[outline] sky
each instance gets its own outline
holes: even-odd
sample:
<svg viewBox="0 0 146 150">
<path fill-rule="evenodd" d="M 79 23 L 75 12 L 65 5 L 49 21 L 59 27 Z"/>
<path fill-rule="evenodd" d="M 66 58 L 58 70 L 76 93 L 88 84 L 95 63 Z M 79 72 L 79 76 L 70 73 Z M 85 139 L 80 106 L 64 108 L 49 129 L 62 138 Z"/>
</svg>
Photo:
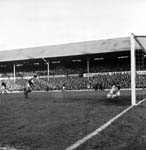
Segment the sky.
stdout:
<svg viewBox="0 0 146 150">
<path fill-rule="evenodd" d="M 59 44 L 76 42 L 106 39 L 129 36 L 132 33 L 139 35 L 146 35 L 146 22 L 145 18 L 146 12 L 146 0 L 0 0 L 0 50 L 9 50 L 29 47 L 33 47 Z"/>
</svg>

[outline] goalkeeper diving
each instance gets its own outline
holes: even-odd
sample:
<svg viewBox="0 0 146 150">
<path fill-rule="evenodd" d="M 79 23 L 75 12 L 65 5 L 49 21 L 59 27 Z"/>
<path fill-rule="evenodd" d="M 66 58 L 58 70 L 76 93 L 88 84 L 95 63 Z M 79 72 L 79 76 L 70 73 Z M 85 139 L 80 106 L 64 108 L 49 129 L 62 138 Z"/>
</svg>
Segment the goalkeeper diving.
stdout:
<svg viewBox="0 0 146 150">
<path fill-rule="evenodd" d="M 111 99 L 118 98 L 120 95 L 120 86 L 118 86 L 114 84 L 111 88 L 108 94 L 107 93 L 107 98 Z"/>
</svg>

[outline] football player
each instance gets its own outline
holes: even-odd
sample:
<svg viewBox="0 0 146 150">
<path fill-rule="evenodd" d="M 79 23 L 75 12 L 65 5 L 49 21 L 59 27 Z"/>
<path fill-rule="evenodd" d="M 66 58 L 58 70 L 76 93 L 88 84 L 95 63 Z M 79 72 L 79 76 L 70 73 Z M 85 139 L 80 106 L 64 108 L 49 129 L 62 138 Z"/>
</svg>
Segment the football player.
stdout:
<svg viewBox="0 0 146 150">
<path fill-rule="evenodd" d="M 24 92 L 25 98 L 28 98 L 28 93 L 30 93 L 33 89 L 35 86 L 35 84 L 34 83 L 37 78 L 37 75 L 35 75 L 27 81 L 26 86 L 24 89 Z"/>
<path fill-rule="evenodd" d="M 107 93 L 107 98 L 113 99 L 114 98 L 118 98 L 120 95 L 120 86 L 118 86 L 114 84 L 111 88 L 108 94 Z"/>
</svg>

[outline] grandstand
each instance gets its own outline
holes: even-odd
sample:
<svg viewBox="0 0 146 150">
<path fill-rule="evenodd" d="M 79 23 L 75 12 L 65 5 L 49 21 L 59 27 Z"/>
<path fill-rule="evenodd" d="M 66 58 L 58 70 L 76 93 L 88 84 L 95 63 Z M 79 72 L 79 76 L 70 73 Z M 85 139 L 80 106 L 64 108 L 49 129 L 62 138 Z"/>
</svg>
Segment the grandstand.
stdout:
<svg viewBox="0 0 146 150">
<path fill-rule="evenodd" d="M 0 51 L 0 74 L 1 80 L 8 79 L 8 78 L 18 84 L 23 85 L 21 80 L 31 76 L 35 73 L 39 75 L 43 80 L 49 80 L 50 84 L 56 89 L 60 89 L 65 79 L 66 81 L 67 89 L 86 89 L 88 84 L 90 83 L 92 89 L 95 83 L 92 77 L 98 76 L 105 80 L 106 84 L 103 88 L 108 88 L 112 85 L 113 79 L 119 83 L 122 88 L 130 88 L 130 76 L 126 75 L 130 72 L 130 42 L 129 37 L 125 37 L 119 38 L 105 40 L 89 41 L 74 43 L 65 44 L 49 46 L 19 49 L 15 50 L 7 51 Z M 99 74 L 107 74 L 107 77 L 99 76 Z M 119 75 L 115 78 L 115 73 L 121 74 L 123 77 Z M 136 48 L 138 51 L 140 48 L 138 44 L 137 43 Z M 77 82 L 79 85 L 73 87 Z M 81 79 L 82 76 L 85 79 Z M 117 77 L 121 77 L 118 80 Z M 78 81 L 74 83 L 77 79 Z M 138 85 L 139 87 L 142 85 Z"/>
<path fill-rule="evenodd" d="M 121 38 L 103 40 L 82 42 L 65 44 L 49 46 L 39 47 L 20 49 L 8 51 L 4 51 L 0 52 L 0 74 L 1 78 L 6 77 L 14 80 L 14 82 L 23 77 L 31 76 L 32 74 L 36 73 L 40 76 L 46 77 L 50 78 L 50 82 L 53 82 L 57 78 L 65 78 L 70 77 L 74 78 L 79 77 L 86 77 L 88 78 L 98 73 L 115 72 L 122 72 L 130 70 L 130 46 L 129 37 Z M 85 90 L 85 86 L 82 86 L 78 89 L 84 88 Z M 72 89 L 77 89 L 76 87 Z M 68 88 L 71 89 L 73 88 Z"/>
<path fill-rule="evenodd" d="M 145 129 L 145 105 L 137 107 L 135 110 L 130 110 L 135 106 L 130 106 L 131 102 L 131 94 L 129 89 L 131 88 L 131 56 L 130 52 L 131 45 L 129 37 L 122 37 L 124 38 L 119 38 L 104 40 L 90 41 L 82 42 L 48 46 L 20 49 L 0 52 L 0 80 L 5 80 L 8 86 L 11 91 L 22 90 L 25 85 L 25 81 L 33 75 L 38 74 L 41 82 L 39 82 L 35 88 L 39 92 L 33 92 L 28 100 L 25 99 L 21 92 L 5 95 L 0 95 L 0 148 L 6 149 L 6 146 L 14 147 L 18 150 L 44 150 L 48 149 L 57 150 L 72 150 L 76 149 L 85 150 L 103 150 L 107 149 L 111 150 L 124 149 L 138 149 L 144 145 L 144 135 L 140 136 L 139 131 L 141 132 Z M 102 89 L 108 89 L 112 86 L 113 82 L 117 84 L 122 88 L 121 95 L 117 101 L 107 100 L 106 96 L 108 91 L 106 90 L 93 91 L 92 89 L 97 89 L 94 87 L 98 84 L 102 85 Z M 146 82 L 145 73 L 145 61 L 136 65 L 136 72 L 141 75 L 136 77 L 136 86 L 139 91 L 143 91 L 146 97 L 145 86 Z M 136 43 L 136 53 L 139 55 L 143 54 L 141 47 Z M 66 88 L 70 92 L 60 92 L 63 84 L 65 84 Z M 53 90 L 53 92 L 43 92 L 39 90 L 46 90 L 46 86 L 49 86 L 49 90 Z M 111 126 L 108 130 L 101 132 L 104 129 L 111 124 Z M 129 111 L 129 115 L 121 116 L 128 111 Z M 119 120 L 116 119 L 122 116 Z M 113 120 L 116 123 L 112 124 Z"/>
</svg>

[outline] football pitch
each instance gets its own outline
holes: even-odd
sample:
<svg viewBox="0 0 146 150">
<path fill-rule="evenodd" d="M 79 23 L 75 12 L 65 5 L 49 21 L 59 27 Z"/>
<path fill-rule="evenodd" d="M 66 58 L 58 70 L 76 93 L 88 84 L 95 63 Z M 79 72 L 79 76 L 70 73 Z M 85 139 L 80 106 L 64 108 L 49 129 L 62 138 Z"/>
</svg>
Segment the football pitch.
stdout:
<svg viewBox="0 0 146 150">
<path fill-rule="evenodd" d="M 2 147 L 11 146 L 17 149 L 26 150 L 64 150 L 68 147 L 103 125 L 112 118 L 130 106 L 131 100 L 130 91 L 121 91 L 121 97 L 115 100 L 107 100 L 106 95 L 108 91 L 68 91 L 66 92 L 36 92 L 30 93 L 29 99 L 25 99 L 23 93 L 16 93 L 6 94 L 0 95 L 0 146 Z M 142 104 L 133 108 L 114 122 L 107 128 L 83 144 L 76 149 L 78 150 L 135 150 L 139 149 L 142 150 L 146 149 L 146 106 L 144 102 Z"/>
</svg>

